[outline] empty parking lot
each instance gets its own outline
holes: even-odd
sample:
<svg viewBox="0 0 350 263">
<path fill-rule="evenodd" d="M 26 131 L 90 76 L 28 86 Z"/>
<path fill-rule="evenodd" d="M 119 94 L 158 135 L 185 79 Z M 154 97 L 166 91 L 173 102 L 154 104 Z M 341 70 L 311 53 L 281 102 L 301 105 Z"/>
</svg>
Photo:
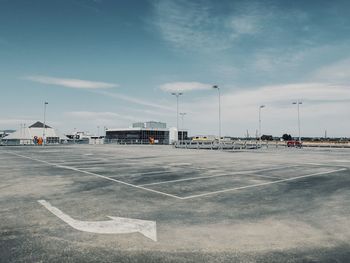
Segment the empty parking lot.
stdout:
<svg viewBox="0 0 350 263">
<path fill-rule="evenodd" d="M 280 149 L 240 151 L 220 151 L 175 149 L 169 146 L 73 145 L 69 146 L 35 147 L 0 147 L 0 205 L 1 212 L 0 249 L 2 260 L 12 262 L 56 262 L 96 261 L 115 262 L 284 262 L 327 262 L 332 261 L 345 262 L 350 260 L 350 163 L 349 150 L 337 149 Z"/>
</svg>

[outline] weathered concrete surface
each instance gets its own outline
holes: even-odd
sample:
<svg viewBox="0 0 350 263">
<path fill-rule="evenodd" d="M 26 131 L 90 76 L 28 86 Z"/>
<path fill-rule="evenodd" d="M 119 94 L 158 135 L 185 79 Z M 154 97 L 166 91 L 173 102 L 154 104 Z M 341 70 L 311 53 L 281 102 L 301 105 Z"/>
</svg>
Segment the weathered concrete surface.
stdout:
<svg viewBox="0 0 350 263">
<path fill-rule="evenodd" d="M 115 145 L 101 146 L 70 146 L 40 147 L 0 147 L 0 262 L 234 262 L 350 262 L 350 151 L 339 149 L 285 149 L 257 150 L 242 152 L 229 152 L 173 149 L 167 146 L 119 146 Z M 46 200 L 75 219 L 85 221 L 103 221 L 109 216 L 126 217 L 157 222 L 158 242 L 154 242 L 138 233 L 128 234 L 94 234 L 75 230 L 40 205 L 37 200 Z M 241 189 L 236 188 L 253 185 L 257 186 Z"/>
</svg>

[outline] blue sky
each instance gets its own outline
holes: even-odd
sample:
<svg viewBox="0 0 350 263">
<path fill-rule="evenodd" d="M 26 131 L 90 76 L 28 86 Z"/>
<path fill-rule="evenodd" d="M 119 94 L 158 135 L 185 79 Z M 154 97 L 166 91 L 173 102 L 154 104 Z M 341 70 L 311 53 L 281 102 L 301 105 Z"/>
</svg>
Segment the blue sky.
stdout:
<svg viewBox="0 0 350 263">
<path fill-rule="evenodd" d="M 350 1 L 275 1 L 143 0 L 96 0 L 34 1 L 0 0 L 0 89 L 1 95 L 0 114 L 0 129 L 18 128 L 22 122 L 27 124 L 43 118 L 43 101 L 49 101 L 47 114 L 48 122 L 62 131 L 85 130 L 95 133 L 98 127 L 128 127 L 134 121 L 158 120 L 167 122 L 169 127 L 176 124 L 175 98 L 169 94 L 173 91 L 181 91 L 185 94 L 180 99 L 180 111 L 187 113 L 184 126 L 189 129 L 191 134 L 217 134 L 217 93 L 211 87 L 214 83 L 220 86 L 222 94 L 222 129 L 224 135 L 243 136 L 247 130 L 253 136 L 258 126 L 258 107 L 262 104 L 266 105 L 262 113 L 262 133 L 280 135 L 285 132 L 295 135 L 297 130 L 296 109 L 291 103 L 298 98 L 304 102 L 301 108 L 302 134 L 306 136 L 322 136 L 326 128 L 330 136 L 350 136 L 350 51 Z"/>
</svg>

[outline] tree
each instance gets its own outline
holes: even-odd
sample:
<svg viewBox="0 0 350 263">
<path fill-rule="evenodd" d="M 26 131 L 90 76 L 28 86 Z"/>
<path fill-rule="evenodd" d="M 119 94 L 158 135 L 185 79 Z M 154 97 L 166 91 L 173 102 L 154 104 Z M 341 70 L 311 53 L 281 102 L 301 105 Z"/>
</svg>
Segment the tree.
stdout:
<svg viewBox="0 0 350 263">
<path fill-rule="evenodd" d="M 273 140 L 273 136 L 271 135 L 262 135 L 261 138 L 261 140 L 266 141 L 272 141 Z"/>
<path fill-rule="evenodd" d="M 292 136 L 289 134 L 283 134 L 282 139 L 285 141 L 292 140 Z"/>
</svg>

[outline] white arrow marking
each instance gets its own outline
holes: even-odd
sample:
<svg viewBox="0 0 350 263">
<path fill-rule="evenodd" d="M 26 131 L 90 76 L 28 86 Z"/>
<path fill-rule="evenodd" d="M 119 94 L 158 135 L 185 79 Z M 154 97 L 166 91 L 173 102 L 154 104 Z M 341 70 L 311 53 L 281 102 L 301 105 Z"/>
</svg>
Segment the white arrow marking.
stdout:
<svg viewBox="0 0 350 263">
<path fill-rule="evenodd" d="M 72 227 L 76 229 L 81 231 L 93 233 L 108 234 L 115 234 L 134 233 L 138 232 L 142 234 L 153 241 L 157 241 L 156 225 L 156 221 L 151 221 L 135 219 L 118 217 L 114 217 L 108 216 L 111 220 L 105 221 L 81 221 L 74 219 L 57 208 L 53 206 L 48 202 L 44 200 L 38 200 L 38 202 L 55 215 Z"/>
</svg>

